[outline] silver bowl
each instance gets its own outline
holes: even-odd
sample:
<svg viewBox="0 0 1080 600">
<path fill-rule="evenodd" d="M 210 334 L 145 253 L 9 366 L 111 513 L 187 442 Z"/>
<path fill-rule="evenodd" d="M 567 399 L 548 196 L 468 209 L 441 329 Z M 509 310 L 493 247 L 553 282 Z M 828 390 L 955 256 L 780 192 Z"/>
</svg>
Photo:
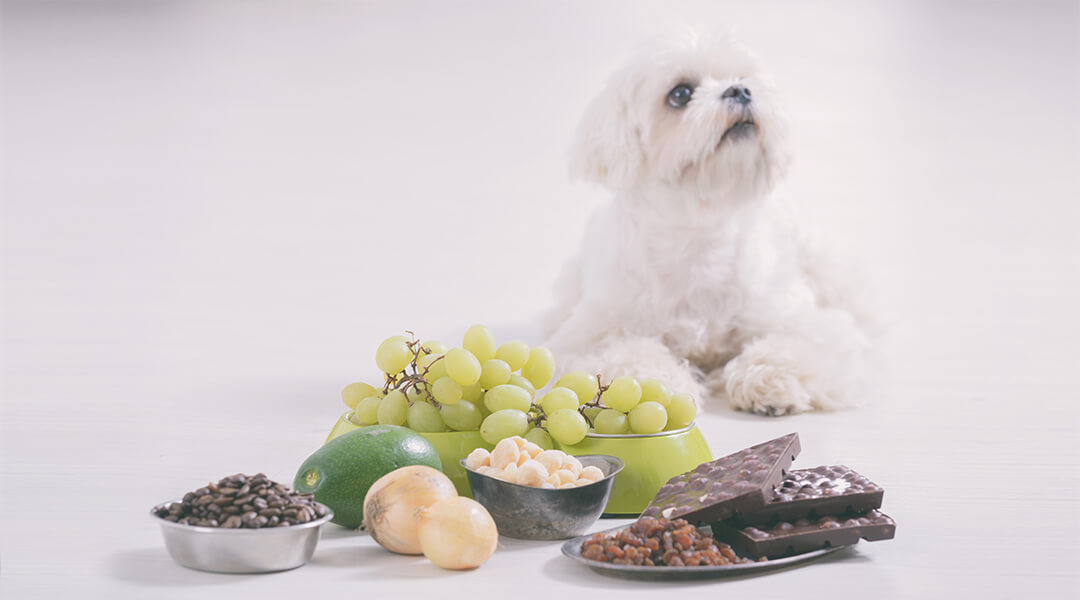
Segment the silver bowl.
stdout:
<svg viewBox="0 0 1080 600">
<path fill-rule="evenodd" d="M 192 569 L 223 573 L 263 573 L 288 570 L 303 566 L 312 555 L 319 540 L 320 526 L 333 517 L 333 511 L 326 507 L 327 514 L 310 522 L 284 527 L 272 527 L 259 529 L 206 527 L 177 524 L 156 516 L 158 510 L 180 500 L 176 499 L 156 506 L 151 511 L 151 516 L 161 527 L 167 551 L 178 564 Z"/>
<path fill-rule="evenodd" d="M 519 539 L 548 540 L 566 539 L 582 534 L 598 520 L 608 501 L 615 476 L 624 466 L 622 459 L 605 455 L 582 455 L 576 457 L 583 466 L 595 466 L 603 472 L 604 478 L 594 483 L 575 488 L 555 489 L 535 488 L 505 481 L 469 470 L 465 465 L 465 458 L 460 461 L 466 470 L 474 499 L 486 508 L 496 523 L 499 534 Z"/>
</svg>

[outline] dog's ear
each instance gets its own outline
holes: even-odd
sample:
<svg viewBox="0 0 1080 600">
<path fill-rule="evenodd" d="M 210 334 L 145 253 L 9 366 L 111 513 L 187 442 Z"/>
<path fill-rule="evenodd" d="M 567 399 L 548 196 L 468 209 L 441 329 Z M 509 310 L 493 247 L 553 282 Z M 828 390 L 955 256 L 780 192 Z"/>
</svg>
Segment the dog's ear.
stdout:
<svg viewBox="0 0 1080 600">
<path fill-rule="evenodd" d="M 570 174 L 572 178 L 598 183 L 615 191 L 634 181 L 644 160 L 640 130 L 633 122 L 629 89 L 614 77 L 606 88 L 589 104 L 579 125 L 570 153 Z"/>
</svg>

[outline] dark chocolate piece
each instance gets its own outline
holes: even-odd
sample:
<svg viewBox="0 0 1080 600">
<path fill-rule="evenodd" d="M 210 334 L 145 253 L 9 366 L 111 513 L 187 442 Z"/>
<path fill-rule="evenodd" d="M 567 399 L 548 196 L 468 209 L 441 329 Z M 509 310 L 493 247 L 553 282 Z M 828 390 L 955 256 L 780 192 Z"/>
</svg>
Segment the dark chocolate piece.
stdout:
<svg viewBox="0 0 1080 600">
<path fill-rule="evenodd" d="M 757 511 L 742 513 L 739 517 L 740 523 L 748 525 L 767 523 L 774 521 L 793 521 L 801 518 L 812 519 L 829 515 L 859 514 L 881 507 L 884 490 L 866 477 L 843 465 L 835 465 L 790 471 L 785 479 L 774 488 L 772 501 Z"/>
<path fill-rule="evenodd" d="M 783 478 L 800 449 L 798 434 L 793 433 L 700 465 L 691 471 L 671 478 L 660 490 L 641 515 L 670 519 L 683 518 L 692 523 L 719 521 L 741 513 L 759 510 L 771 500 L 774 488 Z"/>
<path fill-rule="evenodd" d="M 728 542 L 745 556 L 777 558 L 829 547 L 852 545 L 862 539 L 873 541 L 894 538 L 896 525 L 890 517 L 876 510 L 872 510 L 862 515 L 827 516 L 812 520 L 800 519 L 793 522 L 784 521 L 766 526 L 735 526 L 729 523 L 713 524 L 713 530 L 717 538 Z"/>
</svg>

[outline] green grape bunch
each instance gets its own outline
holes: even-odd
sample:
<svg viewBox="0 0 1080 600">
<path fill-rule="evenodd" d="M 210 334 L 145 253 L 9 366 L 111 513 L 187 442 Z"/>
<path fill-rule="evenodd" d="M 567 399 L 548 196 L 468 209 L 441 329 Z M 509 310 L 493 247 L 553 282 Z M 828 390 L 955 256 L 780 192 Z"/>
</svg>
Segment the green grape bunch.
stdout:
<svg viewBox="0 0 1080 600">
<path fill-rule="evenodd" d="M 553 439 L 561 444 L 572 445 L 579 443 L 590 432 L 605 435 L 638 434 L 652 434 L 680 429 L 692 424 L 697 415 L 697 404 L 689 394 L 674 393 L 661 381 L 654 379 L 638 379 L 626 376 L 615 378 L 604 386 L 601 376 L 582 371 L 574 371 L 561 376 L 549 391 L 540 397 L 531 414 L 531 422 L 547 431 Z"/>
<path fill-rule="evenodd" d="M 342 390 L 342 400 L 352 411 L 348 418 L 356 425 L 387 424 L 405 426 L 419 432 L 478 431 L 484 440 L 493 445 L 508 437 L 521 436 L 545 449 L 579 443 L 591 432 L 599 434 L 649 434 L 680 429 L 692 424 L 697 414 L 697 404 L 689 394 L 674 393 L 660 380 L 618 377 L 603 385 L 601 376 L 575 370 L 560 377 L 543 395 L 536 394 L 547 386 L 555 373 L 555 359 L 545 347 L 531 347 L 523 341 L 510 341 L 498 346 L 492 332 L 484 325 L 474 325 L 465 332 L 460 347 L 451 348 L 436 340 L 419 341 L 413 332 L 387 338 L 376 348 L 375 361 L 385 378 L 381 388 L 364 383 L 351 383 Z"/>
<path fill-rule="evenodd" d="M 486 429 L 482 426 L 488 416 L 505 409 L 526 413 L 537 390 L 547 384 L 554 372 L 555 364 L 550 351 L 542 347 L 531 348 L 525 342 L 511 341 L 498 346 L 491 331 L 483 325 L 474 325 L 465 332 L 461 346 L 452 348 L 436 340 L 421 341 L 410 331 L 382 340 L 375 353 L 375 360 L 385 379 L 381 387 L 359 382 L 350 384 L 342 390 L 342 400 L 352 411 L 348 418 L 356 425 L 388 424 L 406 426 L 419 432 L 494 430 L 484 438 L 500 438 L 528 433 L 515 425 L 518 419 L 504 415 L 492 421 Z"/>
</svg>

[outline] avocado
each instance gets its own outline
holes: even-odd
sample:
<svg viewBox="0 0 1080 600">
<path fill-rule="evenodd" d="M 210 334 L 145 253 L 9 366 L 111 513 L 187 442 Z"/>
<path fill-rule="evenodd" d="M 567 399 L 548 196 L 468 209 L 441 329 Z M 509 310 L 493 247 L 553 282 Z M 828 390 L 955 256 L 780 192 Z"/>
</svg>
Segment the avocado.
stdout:
<svg viewBox="0 0 1080 600">
<path fill-rule="evenodd" d="M 398 468 L 409 465 L 426 465 L 442 471 L 442 463 L 436 450 L 422 435 L 404 427 L 389 425 L 372 425 L 344 434 L 329 441 L 305 460 L 296 474 L 293 485 L 296 491 L 314 494 L 315 500 L 328 506 L 335 512 L 332 522 L 348 528 L 358 528 L 363 520 L 363 501 L 370 486 L 380 477 Z"/>
</svg>

